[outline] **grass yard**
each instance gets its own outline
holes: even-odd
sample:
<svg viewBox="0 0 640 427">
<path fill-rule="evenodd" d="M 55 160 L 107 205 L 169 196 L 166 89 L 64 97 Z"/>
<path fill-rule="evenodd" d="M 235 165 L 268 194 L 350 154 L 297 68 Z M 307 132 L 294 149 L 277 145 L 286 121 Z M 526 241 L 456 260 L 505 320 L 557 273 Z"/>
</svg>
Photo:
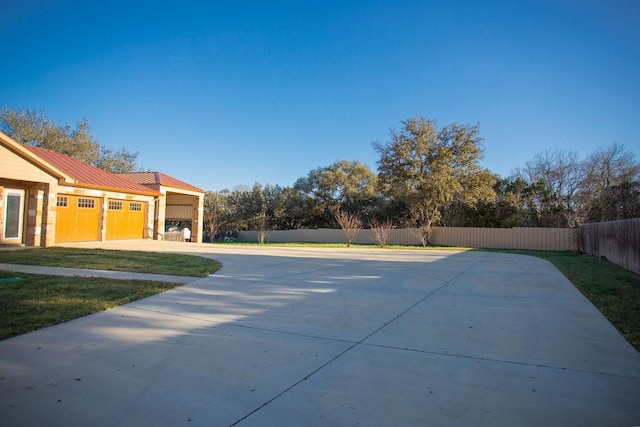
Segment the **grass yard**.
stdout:
<svg viewBox="0 0 640 427">
<path fill-rule="evenodd" d="M 172 289 L 181 284 L 164 282 L 94 278 L 50 276 L 0 271 L 0 339 L 4 339 L 101 311 Z M 204 277 L 218 270 L 222 265 L 217 261 L 197 256 L 168 253 L 156 253 L 133 251 L 118 251 L 93 249 L 56 248 L 0 251 L 0 263 L 19 264 L 122 271 Z"/>
<path fill-rule="evenodd" d="M 586 255 L 580 255 L 568 252 L 521 251 L 511 250 L 505 252 L 525 254 L 539 257 L 549 261 L 565 275 L 603 314 L 625 337 L 630 344 L 640 351 L 640 276 L 614 264 Z"/>
<path fill-rule="evenodd" d="M 68 277 L 37 275 L 0 271 L 0 340 L 15 336 L 56 324 L 61 323 L 156 294 L 173 288 L 181 284 L 150 281 L 116 280 L 98 278 Z"/>
<path fill-rule="evenodd" d="M 219 269 L 222 265 L 215 260 L 197 256 L 168 253 L 133 251 L 125 251 L 94 249 L 54 248 L 43 248 L 0 251 L 0 263 L 48 266 L 121 271 L 201 277 L 205 277 Z"/>
</svg>

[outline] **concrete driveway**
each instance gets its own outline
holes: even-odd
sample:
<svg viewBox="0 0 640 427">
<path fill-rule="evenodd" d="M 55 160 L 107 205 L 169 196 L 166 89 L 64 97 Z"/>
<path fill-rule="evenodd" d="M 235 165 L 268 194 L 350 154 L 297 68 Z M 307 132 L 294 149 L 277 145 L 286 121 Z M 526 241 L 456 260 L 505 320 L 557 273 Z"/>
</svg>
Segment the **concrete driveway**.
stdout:
<svg viewBox="0 0 640 427">
<path fill-rule="evenodd" d="M 550 263 L 533 257 L 480 252 L 390 251 L 375 249 L 310 249 L 221 246 L 142 241 L 102 243 L 101 247 L 201 253 L 219 260 L 225 265 L 218 273 L 150 298 L 50 328 L 0 342 L 0 424 L 4 426 L 116 426 L 184 426 L 486 425 L 546 425 L 640 425 L 640 356 L 611 325 Z"/>
</svg>

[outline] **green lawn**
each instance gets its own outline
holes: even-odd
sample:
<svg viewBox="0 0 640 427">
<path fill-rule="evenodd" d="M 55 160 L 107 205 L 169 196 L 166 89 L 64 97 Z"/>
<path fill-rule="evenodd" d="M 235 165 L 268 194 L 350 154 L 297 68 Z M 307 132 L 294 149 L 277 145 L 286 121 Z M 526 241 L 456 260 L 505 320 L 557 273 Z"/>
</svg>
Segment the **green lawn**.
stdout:
<svg viewBox="0 0 640 427">
<path fill-rule="evenodd" d="M 35 275 L 0 271 L 0 340 L 15 336 L 56 324 L 61 323 L 156 294 L 181 285 L 177 283 L 172 283 L 148 281 L 118 280 L 95 278 Z"/>
<path fill-rule="evenodd" d="M 128 280 L 117 280 L 97 278 L 48 276 L 0 271 L 0 339 L 4 339 L 101 311 L 172 289 L 181 284 L 150 281 Z M 106 270 L 117 270 L 135 272 L 204 277 L 218 270 L 222 265 L 217 261 L 197 256 L 176 254 L 92 249 L 48 248 L 40 249 L 0 250 L 0 263 L 6 263 Z"/>
<path fill-rule="evenodd" d="M 0 263 L 4 263 L 64 267 L 122 271 L 201 277 L 205 277 L 221 268 L 221 264 L 215 260 L 197 256 L 168 253 L 92 249 L 54 248 L 43 248 L 0 251 Z"/>
</svg>

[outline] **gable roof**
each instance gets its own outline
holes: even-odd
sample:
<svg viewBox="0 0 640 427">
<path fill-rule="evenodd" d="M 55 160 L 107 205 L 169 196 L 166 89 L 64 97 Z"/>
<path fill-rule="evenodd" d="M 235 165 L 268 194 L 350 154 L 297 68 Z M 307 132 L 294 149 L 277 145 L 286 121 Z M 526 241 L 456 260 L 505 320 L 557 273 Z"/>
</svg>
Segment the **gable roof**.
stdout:
<svg viewBox="0 0 640 427">
<path fill-rule="evenodd" d="M 158 185 L 197 192 L 205 193 L 205 191 L 201 189 L 160 172 L 137 172 L 135 173 L 129 173 L 117 174 L 121 177 L 141 185 Z"/>
<path fill-rule="evenodd" d="M 38 147 L 23 145 L 23 147 L 63 174 L 60 178 L 65 178 L 65 184 L 85 187 L 119 191 L 139 194 L 152 195 L 160 194 L 149 188 L 80 161 L 60 153 L 50 150 Z M 68 182 L 70 178 L 73 182 Z"/>
<path fill-rule="evenodd" d="M 14 140 L 8 135 L 0 131 L 0 145 L 8 149 L 8 150 L 21 157 L 33 164 L 40 169 L 54 177 L 66 181 L 72 181 L 72 178 L 67 175 L 62 171 L 53 165 L 45 161 L 27 148 L 27 146 L 19 143 Z"/>
</svg>

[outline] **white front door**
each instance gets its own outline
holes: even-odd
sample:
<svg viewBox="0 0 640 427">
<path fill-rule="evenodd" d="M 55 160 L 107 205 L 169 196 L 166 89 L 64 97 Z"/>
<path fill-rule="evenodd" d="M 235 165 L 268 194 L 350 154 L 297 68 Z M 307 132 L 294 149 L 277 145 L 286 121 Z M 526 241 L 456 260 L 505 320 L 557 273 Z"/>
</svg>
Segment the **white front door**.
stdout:
<svg viewBox="0 0 640 427">
<path fill-rule="evenodd" d="M 24 212 L 24 198 L 25 194 L 24 190 L 19 190 L 4 188 L 4 217 L 2 233 L 2 237 L 3 243 L 22 243 L 22 235 Z"/>
</svg>

